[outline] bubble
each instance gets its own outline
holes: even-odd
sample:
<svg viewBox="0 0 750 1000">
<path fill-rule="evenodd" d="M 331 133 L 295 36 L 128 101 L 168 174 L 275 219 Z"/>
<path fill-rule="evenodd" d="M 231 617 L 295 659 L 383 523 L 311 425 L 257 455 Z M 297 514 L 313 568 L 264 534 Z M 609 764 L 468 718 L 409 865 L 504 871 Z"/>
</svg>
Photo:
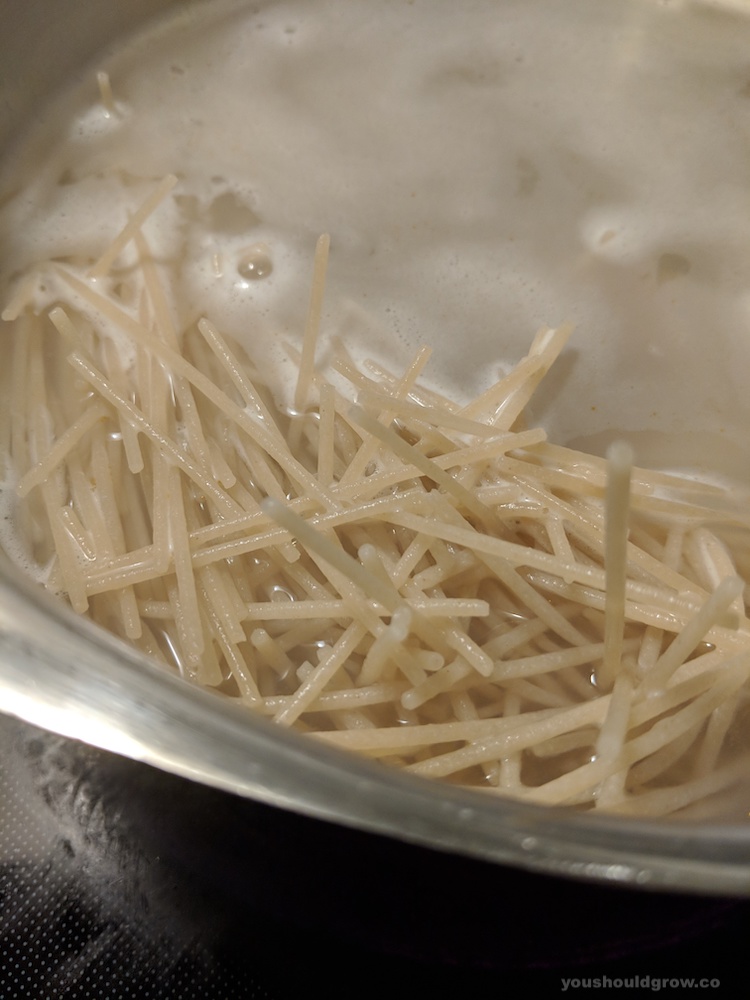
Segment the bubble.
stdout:
<svg viewBox="0 0 750 1000">
<path fill-rule="evenodd" d="M 252 208 L 238 195 L 232 191 L 225 191 L 215 197 L 209 208 L 208 215 L 208 222 L 211 228 L 216 232 L 231 236 L 236 235 L 240 236 L 257 225 L 259 220 Z"/>
<path fill-rule="evenodd" d="M 249 280 L 258 280 L 269 276 L 273 269 L 273 264 L 268 246 L 262 243 L 258 243 L 244 250 L 241 255 L 237 267 L 237 271 L 242 278 Z"/>
</svg>

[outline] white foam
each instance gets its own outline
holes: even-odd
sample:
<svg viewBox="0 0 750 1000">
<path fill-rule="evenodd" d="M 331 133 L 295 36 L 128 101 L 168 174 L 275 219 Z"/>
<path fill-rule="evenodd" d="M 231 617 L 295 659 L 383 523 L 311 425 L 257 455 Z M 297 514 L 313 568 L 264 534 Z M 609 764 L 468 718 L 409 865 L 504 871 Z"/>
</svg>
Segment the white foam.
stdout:
<svg viewBox="0 0 750 1000">
<path fill-rule="evenodd" d="M 0 208 L 0 238 L 14 273 L 44 259 L 78 253 L 95 257 L 164 174 L 180 176 L 177 198 L 162 206 L 147 230 L 158 254 L 182 259 L 182 305 L 186 316 L 206 314 L 227 332 L 247 339 L 260 363 L 275 373 L 279 392 L 290 391 L 278 339 L 302 336 L 316 237 L 330 231 L 332 241 L 323 335 L 339 332 L 350 300 L 367 310 L 384 336 L 358 346 L 400 366 L 423 341 L 435 347 L 431 376 L 453 393 L 473 393 L 523 354 L 537 327 L 572 320 L 578 327 L 567 358 L 532 409 L 557 441 L 615 432 L 727 435 L 746 456 L 750 403 L 744 384 L 750 352 L 745 271 L 738 264 L 750 240 L 745 156 L 750 124 L 745 33 L 737 30 L 740 15 L 707 16 L 701 5 L 654 4 L 651 0 L 507 0 L 380 2 L 376 0 L 270 0 L 262 5 L 221 2 L 184 10 L 92 69 L 90 82 L 53 108 L 6 175 L 5 186 L 19 192 Z M 262 280 L 244 281 L 236 266 L 248 245 L 266 244 L 274 266 Z M 118 113 L 107 115 L 94 84 L 96 68 L 107 70 Z"/>
</svg>

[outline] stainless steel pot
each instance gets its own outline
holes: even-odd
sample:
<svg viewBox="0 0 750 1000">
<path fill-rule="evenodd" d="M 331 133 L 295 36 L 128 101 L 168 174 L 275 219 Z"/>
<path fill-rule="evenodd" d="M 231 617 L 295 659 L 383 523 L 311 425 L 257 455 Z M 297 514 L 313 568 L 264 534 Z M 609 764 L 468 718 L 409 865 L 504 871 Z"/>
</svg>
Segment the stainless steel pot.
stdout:
<svg viewBox="0 0 750 1000">
<path fill-rule="evenodd" d="M 494 801 L 450 787 L 428 783 L 328 750 L 249 715 L 160 671 L 116 639 L 97 630 L 36 589 L 3 557 L 0 561 L 0 708 L 25 720 L 211 786 L 310 816 L 445 851 L 521 868 L 632 887 L 750 896 L 750 825 L 683 824 L 661 821 L 632 821 Z M 6 150 L 50 92 L 99 50 L 171 5 L 167 0 L 132 0 L 127 4 L 77 0 L 0 0 L 0 146 Z"/>
</svg>

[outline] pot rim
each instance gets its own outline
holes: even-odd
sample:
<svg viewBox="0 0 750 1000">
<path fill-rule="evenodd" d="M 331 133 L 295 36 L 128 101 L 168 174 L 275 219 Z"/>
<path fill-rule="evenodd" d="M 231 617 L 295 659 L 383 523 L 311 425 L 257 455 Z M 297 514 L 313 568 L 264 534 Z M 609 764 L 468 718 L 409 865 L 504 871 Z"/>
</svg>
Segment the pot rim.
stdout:
<svg viewBox="0 0 750 1000">
<path fill-rule="evenodd" d="M 254 713 L 168 673 L 122 641 L 84 619 L 22 575 L 5 557 L 0 558 L 0 709 L 27 722 L 219 789 L 315 818 L 439 850 L 547 874 L 632 888 L 744 897 L 750 896 L 750 827 L 736 823 L 697 822 L 598 815 L 498 798 L 409 775 L 322 744 L 313 738 L 281 728 Z"/>
</svg>

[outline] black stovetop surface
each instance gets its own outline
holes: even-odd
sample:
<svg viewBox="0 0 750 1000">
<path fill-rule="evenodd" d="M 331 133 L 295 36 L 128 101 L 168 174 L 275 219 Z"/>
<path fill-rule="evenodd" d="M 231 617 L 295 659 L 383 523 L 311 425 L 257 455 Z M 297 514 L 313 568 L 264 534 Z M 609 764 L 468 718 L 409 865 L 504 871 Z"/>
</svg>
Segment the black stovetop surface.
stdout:
<svg viewBox="0 0 750 1000">
<path fill-rule="evenodd" d="M 723 899 L 645 894 L 554 879 L 440 854 L 301 817 L 198 785 L 0 715 L 0 999 L 194 1000 L 285 999 L 319 990 L 329 1000 L 366 996 L 499 997 L 522 986 L 550 996 L 585 988 L 679 993 L 703 980 L 710 995 L 741 995 L 741 965 L 750 928 L 750 902 Z"/>
</svg>

